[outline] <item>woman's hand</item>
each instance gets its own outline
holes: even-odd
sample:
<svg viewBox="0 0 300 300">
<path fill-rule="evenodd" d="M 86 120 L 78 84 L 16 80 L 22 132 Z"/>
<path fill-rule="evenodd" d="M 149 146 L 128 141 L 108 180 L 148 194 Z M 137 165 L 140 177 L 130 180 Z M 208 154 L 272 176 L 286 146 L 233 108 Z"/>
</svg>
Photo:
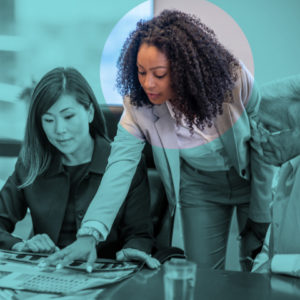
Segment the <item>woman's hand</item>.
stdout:
<svg viewBox="0 0 300 300">
<path fill-rule="evenodd" d="M 55 265 L 57 269 L 60 269 L 67 265 L 71 264 L 75 260 L 83 260 L 87 262 L 86 270 L 90 273 L 93 269 L 93 265 L 97 258 L 96 243 L 95 238 L 91 236 L 84 236 L 76 238 L 77 240 L 65 248 L 51 255 L 39 264 L 40 267 L 45 267 L 51 265 Z"/>
<path fill-rule="evenodd" d="M 116 256 L 117 260 L 122 261 L 144 261 L 149 268 L 152 269 L 156 269 L 160 266 L 160 262 L 155 258 L 152 257 L 146 253 L 140 250 L 135 249 L 131 248 L 125 248 L 116 253 Z"/>
<path fill-rule="evenodd" d="M 17 243 L 13 245 L 12 250 L 14 251 L 23 252 L 21 251 L 28 252 L 49 253 L 52 253 L 60 249 L 58 248 L 47 234 L 37 234 L 30 239 L 26 241 Z"/>
</svg>

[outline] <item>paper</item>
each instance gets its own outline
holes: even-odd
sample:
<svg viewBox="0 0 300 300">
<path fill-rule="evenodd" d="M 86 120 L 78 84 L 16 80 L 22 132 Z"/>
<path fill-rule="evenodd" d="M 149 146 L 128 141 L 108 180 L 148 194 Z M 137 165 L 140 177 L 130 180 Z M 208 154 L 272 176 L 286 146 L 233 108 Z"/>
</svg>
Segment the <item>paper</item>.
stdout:
<svg viewBox="0 0 300 300">
<path fill-rule="evenodd" d="M 90 273 L 85 272 L 85 267 L 80 268 L 80 263 L 77 262 L 74 267 L 57 270 L 53 266 L 46 269 L 40 269 L 37 265 L 42 256 L 30 253 L 24 254 L 19 254 L 14 252 L 0 251 L 0 288 L 10 288 L 16 290 L 23 290 L 48 293 L 67 294 L 72 293 L 86 289 L 96 287 L 102 287 L 125 279 L 140 269 L 141 264 L 138 264 L 108 260 L 96 261 L 94 272 Z"/>
</svg>

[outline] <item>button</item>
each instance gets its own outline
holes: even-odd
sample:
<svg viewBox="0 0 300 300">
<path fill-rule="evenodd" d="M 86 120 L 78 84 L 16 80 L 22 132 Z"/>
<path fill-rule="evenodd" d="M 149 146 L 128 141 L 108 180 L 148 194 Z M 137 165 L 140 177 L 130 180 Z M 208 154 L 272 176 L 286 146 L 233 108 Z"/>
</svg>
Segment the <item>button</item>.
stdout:
<svg viewBox="0 0 300 300">
<path fill-rule="evenodd" d="M 82 211 L 78 213 L 78 217 L 79 219 L 83 219 L 84 215 L 84 213 Z"/>
<path fill-rule="evenodd" d="M 246 175 L 246 171 L 247 170 L 243 169 L 241 171 L 242 176 L 245 176 Z"/>
</svg>

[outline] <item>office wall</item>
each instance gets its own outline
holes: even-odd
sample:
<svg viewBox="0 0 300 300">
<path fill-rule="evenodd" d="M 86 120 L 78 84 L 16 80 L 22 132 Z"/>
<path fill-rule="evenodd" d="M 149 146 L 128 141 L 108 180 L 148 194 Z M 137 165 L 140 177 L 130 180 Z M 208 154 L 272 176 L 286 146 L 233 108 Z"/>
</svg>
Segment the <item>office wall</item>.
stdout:
<svg viewBox="0 0 300 300">
<path fill-rule="evenodd" d="M 259 83 L 263 83 L 291 75 L 300 73 L 300 61 L 299 57 L 300 41 L 300 0 L 212 0 L 208 1 L 202 0 L 154 0 L 154 15 L 158 14 L 164 9 L 179 9 L 186 12 L 196 14 L 208 25 L 214 29 L 221 42 L 235 54 L 244 61 L 250 70 L 254 71 L 255 77 Z M 250 48 L 253 56 L 253 66 L 251 61 Z M 243 35 L 239 35 L 241 29 L 246 40 L 243 39 Z M 240 26 L 240 30 L 233 24 L 235 23 Z M 223 9 L 223 14 L 219 11 Z"/>
</svg>

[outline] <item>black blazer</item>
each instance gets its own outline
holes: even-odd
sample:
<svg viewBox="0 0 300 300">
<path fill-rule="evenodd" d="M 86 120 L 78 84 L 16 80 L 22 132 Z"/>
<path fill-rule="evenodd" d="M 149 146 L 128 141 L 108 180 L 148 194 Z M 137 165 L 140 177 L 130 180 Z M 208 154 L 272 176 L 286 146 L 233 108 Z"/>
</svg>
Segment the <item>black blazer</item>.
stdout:
<svg viewBox="0 0 300 300">
<path fill-rule="evenodd" d="M 68 173 L 64 169 L 58 155 L 53 161 L 49 169 L 43 174 L 37 177 L 33 184 L 23 189 L 17 188 L 26 174 L 20 159 L 17 161 L 14 172 L 7 180 L 0 193 L 0 249 L 10 249 L 16 243 L 22 240 L 11 235 L 17 222 L 25 217 L 28 207 L 31 213 L 34 234 L 47 233 L 56 245 L 57 244 L 67 205 L 70 185 Z M 152 224 L 150 216 L 150 198 L 147 174 L 143 159 L 139 165 L 125 201 L 121 207 L 106 241 L 99 244 L 98 249 L 99 256 L 114 258 L 116 252 L 123 248 L 134 248 L 148 252 L 151 252 L 153 242 L 152 233 Z M 97 190 L 106 167 L 111 148 L 109 143 L 104 138 L 97 136 L 95 140 L 95 147 L 91 162 L 86 172 L 76 188 L 75 199 L 76 229 L 78 229 L 87 209 Z"/>
</svg>

